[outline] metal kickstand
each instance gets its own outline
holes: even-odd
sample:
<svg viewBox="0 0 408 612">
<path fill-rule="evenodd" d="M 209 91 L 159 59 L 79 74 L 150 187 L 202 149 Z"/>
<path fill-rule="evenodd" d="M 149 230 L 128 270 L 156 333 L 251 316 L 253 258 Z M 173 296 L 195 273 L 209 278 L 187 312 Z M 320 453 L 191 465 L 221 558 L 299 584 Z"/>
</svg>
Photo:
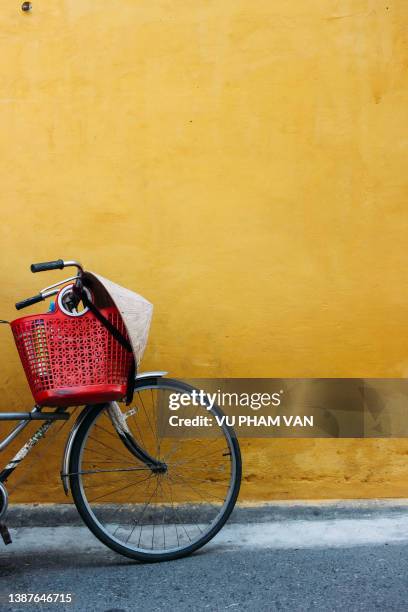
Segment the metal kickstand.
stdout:
<svg viewBox="0 0 408 612">
<path fill-rule="evenodd" d="M 12 539 L 9 531 L 8 528 L 5 523 L 1 522 L 0 523 L 0 534 L 2 538 L 5 545 L 11 544 L 12 543 Z"/>
</svg>

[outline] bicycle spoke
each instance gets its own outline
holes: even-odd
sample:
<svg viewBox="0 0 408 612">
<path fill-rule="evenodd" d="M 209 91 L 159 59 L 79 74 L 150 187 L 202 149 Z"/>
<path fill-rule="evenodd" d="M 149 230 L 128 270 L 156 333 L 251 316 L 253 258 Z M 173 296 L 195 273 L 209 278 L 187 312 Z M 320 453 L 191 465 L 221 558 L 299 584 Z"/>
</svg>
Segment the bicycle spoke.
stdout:
<svg viewBox="0 0 408 612">
<path fill-rule="evenodd" d="M 138 524 L 139 524 L 145 513 L 146 509 L 150 503 L 150 502 L 154 495 L 157 490 L 158 485 L 156 482 L 156 486 L 149 499 L 144 506 L 138 522 L 136 522 L 129 536 L 126 541 L 127 543 L 133 532 L 135 528 Z M 143 525 L 141 525 L 141 527 L 139 537 L 138 545 L 139 547 L 141 535 L 143 527 Z"/>
<path fill-rule="evenodd" d="M 194 461 L 195 462 L 199 459 L 208 458 L 206 457 L 212 456 L 218 453 L 222 453 L 222 449 L 218 449 L 210 453 L 206 453 L 203 455 L 197 455 L 186 460 L 173 464 L 173 466 L 177 466 L 186 464 Z"/>
<path fill-rule="evenodd" d="M 69 475 L 87 474 L 110 473 L 124 472 L 143 471 L 149 470 L 151 469 L 147 467 L 143 468 L 141 467 L 137 467 L 135 468 L 121 468 L 109 470 L 108 469 L 98 470 L 88 470 L 71 473 Z"/>
<path fill-rule="evenodd" d="M 174 505 L 173 501 L 172 502 L 173 512 L 174 510 L 176 514 L 175 514 L 178 520 L 181 527 L 182 527 L 190 541 L 191 541 L 189 534 L 188 534 L 184 525 L 180 520 L 177 510 Z M 169 485 L 168 480 L 166 483 L 169 488 L 170 488 Z M 173 499 L 173 498 L 171 493 L 170 493 L 172 501 Z"/>
<path fill-rule="evenodd" d="M 106 493 L 96 498 L 88 500 L 90 501 L 88 502 L 93 502 L 103 498 L 116 492 L 120 492 L 129 488 L 133 486 L 138 486 L 144 482 L 144 481 L 148 480 L 152 477 L 151 473 L 147 478 L 143 480 L 136 483 L 131 483 L 125 486 Z"/>
<path fill-rule="evenodd" d="M 153 434 L 153 435 L 156 439 L 158 442 L 158 437 L 157 433 L 155 433 L 151 424 L 151 422 L 147 412 L 140 394 L 140 392 L 138 392 L 138 395 L 140 399 L 143 409 L 144 412 L 150 428 Z"/>
<path fill-rule="evenodd" d="M 210 453 L 207 452 L 207 449 L 204 455 L 200 455 L 203 457 L 213 454 L 218 452 L 218 448 L 217 450 L 215 450 Z M 198 457 L 197 454 L 195 454 L 190 457 L 189 456 L 189 461 L 194 461 L 195 459 L 199 459 L 199 455 Z M 209 441 L 211 442 L 219 442 L 218 438 L 214 440 Z M 199 451 L 195 451 L 198 453 L 202 452 L 202 449 L 197 450 Z M 208 446 L 208 444 L 206 444 L 206 449 Z M 166 461 L 166 458 L 164 458 L 164 461 Z"/>
<path fill-rule="evenodd" d="M 89 436 L 90 439 L 100 444 L 106 448 L 112 451 L 113 453 L 118 454 L 122 457 L 123 457 L 127 462 L 129 458 L 130 457 L 126 456 L 120 452 L 118 452 L 118 450 L 111 447 L 105 443 L 91 436 Z M 118 439 L 119 441 L 119 436 Z"/>
<path fill-rule="evenodd" d="M 179 476 L 178 477 L 180 478 L 185 482 L 188 487 L 199 495 L 205 501 L 206 501 L 206 497 L 205 497 L 198 492 L 197 489 L 192 487 L 183 477 Z M 224 499 L 217 496 L 212 496 L 215 497 L 221 501 L 224 502 Z M 170 475 L 169 477 L 170 479 L 174 481 Z M 207 503 L 209 503 L 208 501 Z"/>
</svg>

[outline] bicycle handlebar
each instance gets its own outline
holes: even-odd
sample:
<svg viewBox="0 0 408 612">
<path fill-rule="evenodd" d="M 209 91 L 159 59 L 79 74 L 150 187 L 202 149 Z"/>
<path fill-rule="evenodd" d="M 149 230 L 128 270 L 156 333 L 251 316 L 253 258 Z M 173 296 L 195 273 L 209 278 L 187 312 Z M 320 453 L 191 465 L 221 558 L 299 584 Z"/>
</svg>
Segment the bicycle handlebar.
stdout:
<svg viewBox="0 0 408 612">
<path fill-rule="evenodd" d="M 57 269 L 63 269 L 65 266 L 65 262 L 61 259 L 53 261 L 36 263 L 32 264 L 30 268 L 32 273 L 36 273 L 39 272 L 52 270 Z"/>
<path fill-rule="evenodd" d="M 39 294 L 16 303 L 15 306 L 17 310 L 22 309 L 44 300 L 52 295 L 55 295 L 58 291 L 57 287 L 71 280 L 75 280 L 75 286 L 80 292 L 82 285 L 82 281 L 83 269 L 81 264 L 74 260 L 65 260 L 59 259 L 54 261 L 35 263 L 31 265 L 30 269 L 34 273 L 59 269 L 62 269 L 66 267 L 77 267 L 77 275 L 51 285 L 42 290 Z M 80 301 L 80 296 L 77 301 Z"/>
<path fill-rule="evenodd" d="M 37 295 L 26 299 L 16 303 L 15 305 L 15 309 L 20 310 L 27 307 L 44 300 L 46 298 L 41 294 L 37 294 Z"/>
</svg>

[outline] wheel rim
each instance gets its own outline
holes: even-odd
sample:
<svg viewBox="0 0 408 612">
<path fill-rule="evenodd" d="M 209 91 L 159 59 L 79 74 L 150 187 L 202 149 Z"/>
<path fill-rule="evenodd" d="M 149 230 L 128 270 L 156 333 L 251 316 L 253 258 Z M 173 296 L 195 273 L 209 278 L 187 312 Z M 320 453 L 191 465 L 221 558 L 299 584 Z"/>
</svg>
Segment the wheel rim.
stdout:
<svg viewBox="0 0 408 612">
<path fill-rule="evenodd" d="M 78 482 L 87 513 L 102 537 L 117 546 L 142 556 L 173 555 L 189 549 L 197 548 L 213 537 L 228 516 L 237 494 L 237 452 L 231 432 L 225 423 L 211 430 L 211 437 L 167 437 L 161 421 L 167 395 L 175 392 L 186 393 L 186 387 L 163 383 L 158 385 L 146 385 L 137 389 L 132 407 L 120 408 L 128 415 L 126 422 L 139 444 L 168 466 L 164 473 L 155 473 L 127 450 L 119 438 L 106 411 L 100 412 L 91 423 L 82 441 L 79 456 Z M 202 405 L 194 410 L 213 416 L 222 414 L 216 406 L 210 412 Z"/>
</svg>

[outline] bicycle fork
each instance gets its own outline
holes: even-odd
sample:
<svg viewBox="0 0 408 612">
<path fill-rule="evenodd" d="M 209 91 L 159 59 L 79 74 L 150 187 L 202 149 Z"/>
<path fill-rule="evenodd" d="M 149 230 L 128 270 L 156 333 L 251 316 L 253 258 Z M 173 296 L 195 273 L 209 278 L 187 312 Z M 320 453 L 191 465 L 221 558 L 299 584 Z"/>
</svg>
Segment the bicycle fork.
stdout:
<svg viewBox="0 0 408 612">
<path fill-rule="evenodd" d="M 134 409 L 130 409 L 127 413 L 123 414 L 119 406 L 116 402 L 110 402 L 107 411 L 112 423 L 116 430 L 121 441 L 130 453 L 141 461 L 155 473 L 163 473 L 167 471 L 167 464 L 149 454 L 146 450 L 139 446 L 128 426 L 126 421 L 128 417 L 134 413 Z"/>
</svg>

